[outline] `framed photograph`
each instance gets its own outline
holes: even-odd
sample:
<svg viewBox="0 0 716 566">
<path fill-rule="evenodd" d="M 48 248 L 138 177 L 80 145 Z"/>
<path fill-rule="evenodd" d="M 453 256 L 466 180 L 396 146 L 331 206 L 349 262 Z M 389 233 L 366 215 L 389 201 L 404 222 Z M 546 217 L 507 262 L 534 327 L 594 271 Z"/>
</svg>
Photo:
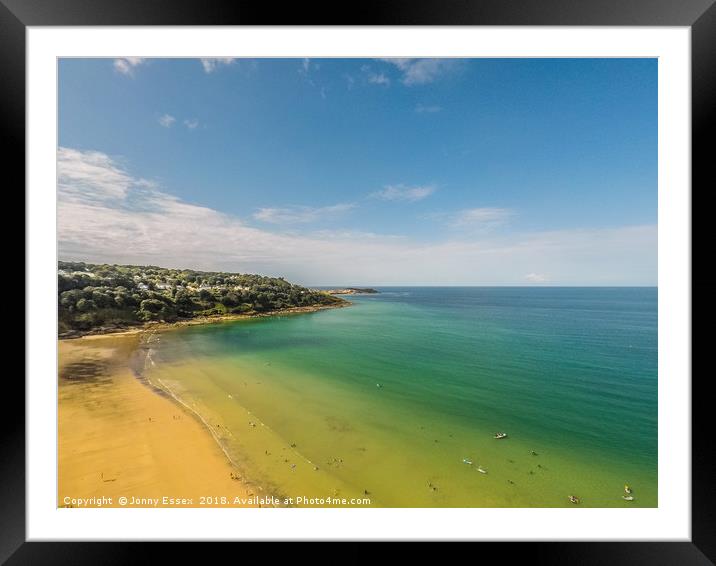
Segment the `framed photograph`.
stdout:
<svg viewBox="0 0 716 566">
<path fill-rule="evenodd" d="M 692 185 L 705 185 L 710 166 L 705 138 L 713 122 L 715 9 L 710 0 L 681 3 L 552 2 L 462 3 L 366 3 L 351 22 L 306 6 L 276 15 L 254 3 L 128 4 L 2 0 L 0 30 L 3 73 L 2 107 L 12 144 L 10 161 L 26 189 L 26 383 L 8 383 L 8 398 L 25 400 L 25 420 L 15 415 L 5 427 L 0 558 L 10 563 L 125 563 L 143 541 L 488 541 L 511 545 L 505 552 L 546 563 L 709 564 L 716 556 L 714 493 L 705 379 L 692 372 L 692 244 L 706 239 L 693 232 Z"/>
</svg>

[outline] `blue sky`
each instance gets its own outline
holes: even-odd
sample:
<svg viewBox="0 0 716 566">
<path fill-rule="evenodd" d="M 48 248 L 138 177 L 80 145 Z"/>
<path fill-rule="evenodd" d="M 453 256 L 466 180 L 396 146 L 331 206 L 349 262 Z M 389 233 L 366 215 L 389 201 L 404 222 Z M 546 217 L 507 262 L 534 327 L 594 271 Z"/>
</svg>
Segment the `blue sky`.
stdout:
<svg viewBox="0 0 716 566">
<path fill-rule="evenodd" d="M 59 66 L 58 238 L 61 258 L 257 272 L 279 275 L 307 284 L 656 285 L 657 159 L 657 63 L 655 59 L 126 59 L 61 59 Z"/>
</svg>

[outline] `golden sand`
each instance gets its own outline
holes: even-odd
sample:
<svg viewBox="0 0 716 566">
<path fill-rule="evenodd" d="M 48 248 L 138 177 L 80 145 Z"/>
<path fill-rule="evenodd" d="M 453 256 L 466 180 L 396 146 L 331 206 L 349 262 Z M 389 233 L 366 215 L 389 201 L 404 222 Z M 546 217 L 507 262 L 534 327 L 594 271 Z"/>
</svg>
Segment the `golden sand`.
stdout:
<svg viewBox="0 0 716 566">
<path fill-rule="evenodd" d="M 250 506 L 248 501 L 263 496 L 258 490 L 243 482 L 219 446 L 196 418 L 176 403 L 136 377 L 128 364 L 141 336 L 135 334 L 90 337 L 59 341 L 58 434 L 58 507 L 79 507 L 81 499 L 111 498 L 111 503 L 102 506 L 121 507 L 119 497 L 144 501 L 139 506 L 237 507 Z M 202 498 L 225 497 L 224 501 L 209 499 L 203 505 Z M 174 498 L 173 503 L 163 498 Z"/>
</svg>

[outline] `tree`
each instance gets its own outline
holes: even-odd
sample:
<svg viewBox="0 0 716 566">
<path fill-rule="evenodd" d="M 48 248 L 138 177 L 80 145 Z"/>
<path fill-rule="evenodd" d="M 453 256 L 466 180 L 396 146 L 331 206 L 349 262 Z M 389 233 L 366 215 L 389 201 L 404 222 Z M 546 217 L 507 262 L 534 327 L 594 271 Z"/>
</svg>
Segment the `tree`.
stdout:
<svg viewBox="0 0 716 566">
<path fill-rule="evenodd" d="M 142 300 L 137 315 L 139 319 L 144 321 L 157 320 L 170 320 L 176 317 L 174 309 L 170 308 L 167 304 L 160 300 L 151 298 Z"/>
<path fill-rule="evenodd" d="M 229 307 L 233 307 L 239 304 L 240 300 L 235 293 L 230 292 L 221 298 L 221 302 L 224 306 Z"/>
<path fill-rule="evenodd" d="M 283 279 L 251 274 L 164 269 L 153 266 L 109 265 L 85 264 L 80 262 L 58 262 L 58 315 L 61 331 L 88 330 L 103 325 L 113 327 L 151 320 L 173 321 L 177 316 L 190 317 L 198 314 L 233 312 L 264 312 L 296 306 L 331 303 L 341 301 L 324 293 L 315 293 L 303 287 L 289 283 Z M 171 286 L 169 291 L 155 288 L 159 283 Z M 196 289 L 199 285 L 212 287 Z"/>
<path fill-rule="evenodd" d="M 87 299 L 81 298 L 83 299 L 78 300 L 76 304 L 76 308 L 81 312 L 86 312 L 91 311 L 96 309 L 96 305 L 93 300 Z"/>
</svg>

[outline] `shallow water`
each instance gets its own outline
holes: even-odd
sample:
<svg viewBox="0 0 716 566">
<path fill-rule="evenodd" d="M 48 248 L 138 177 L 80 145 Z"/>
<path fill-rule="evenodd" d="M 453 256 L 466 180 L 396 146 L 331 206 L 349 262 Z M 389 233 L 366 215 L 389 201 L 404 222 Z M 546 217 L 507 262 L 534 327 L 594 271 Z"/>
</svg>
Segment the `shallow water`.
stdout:
<svg viewBox="0 0 716 566">
<path fill-rule="evenodd" d="M 571 506 L 567 495 L 580 496 L 582 506 L 601 507 L 657 506 L 657 290 L 653 288 L 384 288 L 379 295 L 352 296 L 353 307 L 305 314 L 181 328 L 155 336 L 146 374 L 199 413 L 246 476 L 267 492 L 290 496 L 368 497 L 377 506 L 422 507 L 429 506 L 548 507 Z M 635 500 L 628 503 L 622 499 L 624 483 L 633 487 Z M 507 431 L 509 438 L 495 441 L 494 432 Z"/>
</svg>

